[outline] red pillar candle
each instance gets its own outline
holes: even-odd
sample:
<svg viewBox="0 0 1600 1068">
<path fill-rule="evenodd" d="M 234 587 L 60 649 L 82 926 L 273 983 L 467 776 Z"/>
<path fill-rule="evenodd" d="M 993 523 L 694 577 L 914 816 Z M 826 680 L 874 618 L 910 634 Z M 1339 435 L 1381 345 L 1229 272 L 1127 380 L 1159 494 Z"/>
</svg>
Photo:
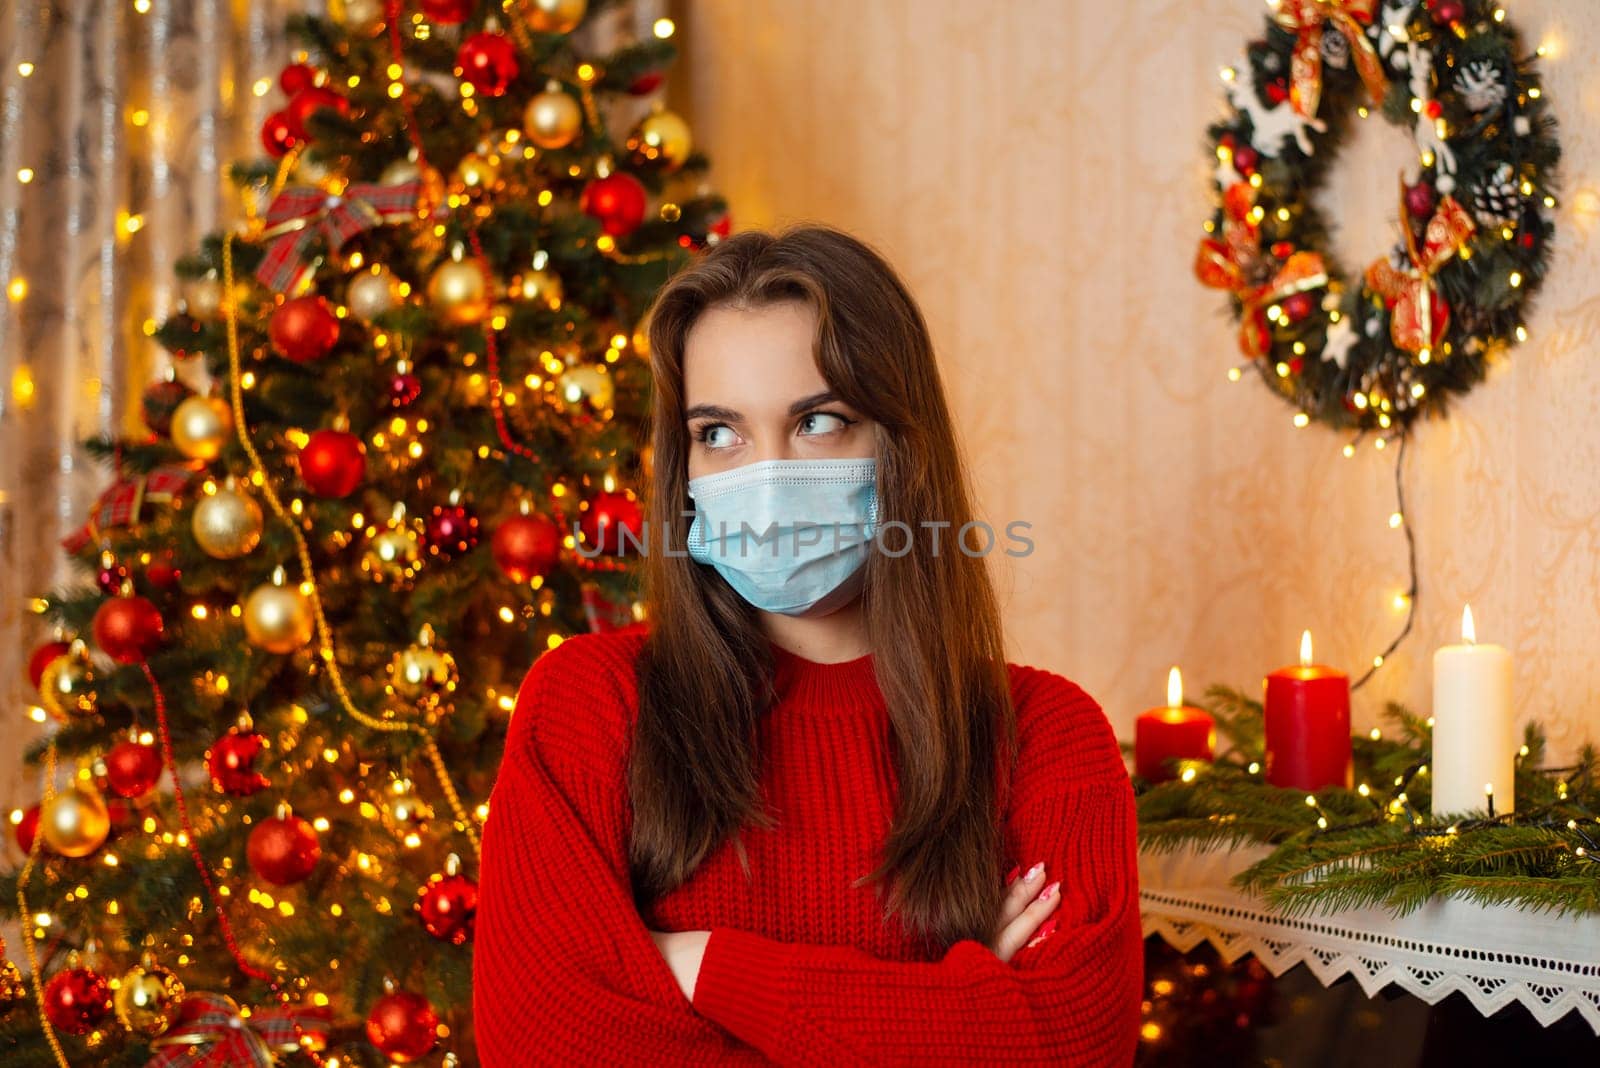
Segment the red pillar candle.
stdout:
<svg viewBox="0 0 1600 1068">
<path fill-rule="evenodd" d="M 1313 663 L 1310 631 L 1302 635 L 1300 665 L 1276 669 L 1265 679 L 1265 780 L 1272 785 L 1311 792 L 1330 786 L 1352 787 L 1353 778 L 1348 675 L 1335 669 Z"/>
<path fill-rule="evenodd" d="M 1135 772 L 1152 783 L 1172 779 L 1175 774 L 1164 762 L 1173 759 L 1211 761 L 1215 747 L 1215 727 L 1213 717 L 1203 710 L 1183 705 L 1181 676 L 1177 667 L 1173 667 L 1169 675 L 1167 706 L 1148 710 L 1137 717 L 1135 728 Z"/>
</svg>

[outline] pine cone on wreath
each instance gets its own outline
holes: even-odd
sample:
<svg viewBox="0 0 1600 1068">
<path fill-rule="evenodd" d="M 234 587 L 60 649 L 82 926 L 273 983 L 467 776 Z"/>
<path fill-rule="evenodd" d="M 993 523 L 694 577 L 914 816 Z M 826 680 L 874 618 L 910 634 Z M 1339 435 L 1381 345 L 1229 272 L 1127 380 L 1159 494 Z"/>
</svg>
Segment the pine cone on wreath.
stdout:
<svg viewBox="0 0 1600 1068">
<path fill-rule="evenodd" d="M 1467 64 L 1455 78 L 1454 87 L 1462 100 L 1472 112 L 1479 113 L 1499 107 L 1506 99 L 1507 87 L 1497 64 L 1490 59 L 1479 59 Z"/>
<path fill-rule="evenodd" d="M 1321 53 L 1324 62 L 1332 69 L 1343 70 L 1349 66 L 1350 58 L 1350 46 L 1349 41 L 1342 32 L 1324 32 L 1321 41 Z"/>
<path fill-rule="evenodd" d="M 1507 225 L 1519 215 L 1521 204 L 1521 194 L 1510 164 L 1501 162 L 1492 175 L 1479 182 L 1472 191 L 1472 211 L 1478 222 L 1484 226 L 1495 227 Z"/>
</svg>

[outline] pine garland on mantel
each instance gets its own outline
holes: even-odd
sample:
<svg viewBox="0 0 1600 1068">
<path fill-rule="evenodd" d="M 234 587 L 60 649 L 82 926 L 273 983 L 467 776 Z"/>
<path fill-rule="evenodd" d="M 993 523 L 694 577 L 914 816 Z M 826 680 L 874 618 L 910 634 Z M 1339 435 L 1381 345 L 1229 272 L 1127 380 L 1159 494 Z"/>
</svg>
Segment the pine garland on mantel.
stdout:
<svg viewBox="0 0 1600 1068">
<path fill-rule="evenodd" d="M 1286 916 L 1328 912 L 1381 905 L 1397 916 L 1409 914 L 1437 896 L 1459 897 L 1486 904 L 1582 915 L 1600 915 L 1600 749 L 1584 744 L 1574 766 L 1544 768 L 1545 736 L 1537 722 L 1528 724 L 1517 762 L 1514 813 L 1491 814 L 1488 810 L 1432 815 L 1430 799 L 1431 722 L 1392 702 L 1383 713 L 1386 727 L 1353 738 L 1356 789 L 1328 788 L 1312 794 L 1268 785 L 1260 774 L 1264 750 L 1263 705 L 1231 687 L 1212 686 L 1203 703 L 1215 718 L 1221 750 L 1214 763 L 1182 761 L 1178 779 L 1156 784 L 1135 775 L 1140 847 L 1151 852 L 1270 843 L 1274 851 L 1234 876 L 1235 888 L 1255 893 Z"/>
</svg>

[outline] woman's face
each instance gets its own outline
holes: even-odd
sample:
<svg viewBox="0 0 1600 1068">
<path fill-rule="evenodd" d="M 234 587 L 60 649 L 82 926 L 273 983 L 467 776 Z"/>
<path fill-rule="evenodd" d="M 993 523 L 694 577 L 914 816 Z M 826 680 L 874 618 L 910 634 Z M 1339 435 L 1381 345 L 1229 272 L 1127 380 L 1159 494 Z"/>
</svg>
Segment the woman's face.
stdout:
<svg viewBox="0 0 1600 1068">
<path fill-rule="evenodd" d="M 693 478 L 765 460 L 874 457 L 873 422 L 834 396 L 815 364 L 812 353 L 817 313 L 806 301 L 786 300 L 749 310 L 717 305 L 702 312 L 686 336 L 684 360 L 685 417 L 689 440 L 688 477 Z"/>
</svg>

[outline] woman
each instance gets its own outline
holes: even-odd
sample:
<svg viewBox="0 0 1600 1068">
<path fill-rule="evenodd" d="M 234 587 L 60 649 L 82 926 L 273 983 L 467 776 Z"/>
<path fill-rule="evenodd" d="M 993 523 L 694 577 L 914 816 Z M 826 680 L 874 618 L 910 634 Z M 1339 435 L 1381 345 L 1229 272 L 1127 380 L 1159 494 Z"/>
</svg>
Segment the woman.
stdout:
<svg viewBox="0 0 1600 1068">
<path fill-rule="evenodd" d="M 897 274 L 874 250 L 835 229 L 804 225 L 779 235 L 745 231 L 715 246 L 666 284 L 651 313 L 653 479 L 646 546 L 647 623 L 568 640 L 538 659 L 521 687 L 484 834 L 474 974 L 475 1037 L 484 1064 L 1130 1064 L 1135 1048 L 1143 979 L 1132 790 L 1113 732 L 1099 706 L 1076 685 L 1048 671 L 1006 663 L 998 607 L 986 570 L 984 527 L 973 526 L 965 474 L 924 319 Z"/>
</svg>

